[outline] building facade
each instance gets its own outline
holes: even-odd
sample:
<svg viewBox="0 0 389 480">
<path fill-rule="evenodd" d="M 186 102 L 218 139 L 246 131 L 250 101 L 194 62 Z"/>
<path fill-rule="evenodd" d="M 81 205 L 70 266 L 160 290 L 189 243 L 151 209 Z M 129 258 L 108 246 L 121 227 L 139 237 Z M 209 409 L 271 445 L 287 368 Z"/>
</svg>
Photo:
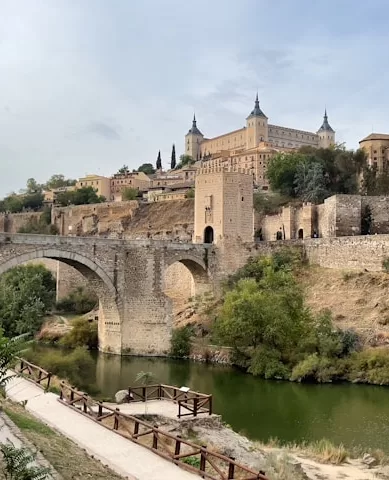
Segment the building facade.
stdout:
<svg viewBox="0 0 389 480">
<path fill-rule="evenodd" d="M 110 182 L 111 184 L 110 178 L 93 174 L 91 174 L 79 179 L 76 185 L 76 189 L 87 187 L 92 187 L 96 191 L 97 195 L 105 197 L 106 200 L 109 200 L 111 197 L 111 187 Z"/>
<path fill-rule="evenodd" d="M 210 168 L 224 167 L 250 170 L 254 178 L 255 184 L 266 191 L 269 187 L 266 177 L 266 169 L 269 158 L 276 153 L 282 151 L 288 151 L 305 146 L 311 146 L 317 148 L 327 148 L 335 143 L 335 131 L 330 127 L 326 110 L 324 116 L 323 123 L 316 133 L 279 126 L 268 123 L 268 118 L 261 109 L 257 95 L 253 109 L 246 119 L 246 127 L 209 139 L 204 136 L 197 126 L 196 118 L 194 116 L 191 128 L 185 137 L 185 154 L 189 155 L 196 160 L 201 160 L 203 166 L 207 165 Z"/>
<path fill-rule="evenodd" d="M 245 171 L 229 171 L 223 168 L 199 168 L 196 178 L 195 197 L 194 243 L 218 243 L 227 241 L 253 242 L 254 236 L 253 189 L 252 173 Z"/>
<path fill-rule="evenodd" d="M 379 173 L 381 173 L 386 170 L 389 165 L 389 134 L 384 134 L 372 133 L 363 139 L 359 142 L 360 148 L 366 152 L 367 156 L 368 164 L 372 167 L 376 168 Z"/>
<path fill-rule="evenodd" d="M 114 201 L 122 201 L 122 192 L 127 188 L 137 189 L 135 190 L 142 191 L 147 190 L 151 184 L 151 179 L 143 172 L 126 172 L 124 173 L 117 173 L 112 176 L 110 180 L 110 199 Z"/>
</svg>

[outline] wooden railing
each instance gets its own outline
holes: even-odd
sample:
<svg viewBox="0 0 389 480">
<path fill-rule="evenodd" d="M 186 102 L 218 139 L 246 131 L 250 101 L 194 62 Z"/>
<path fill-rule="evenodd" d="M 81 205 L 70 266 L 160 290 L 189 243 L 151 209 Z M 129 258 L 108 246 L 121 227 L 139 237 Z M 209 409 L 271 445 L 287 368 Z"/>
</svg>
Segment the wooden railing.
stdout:
<svg viewBox="0 0 389 480">
<path fill-rule="evenodd" d="M 90 396 L 71 387 L 62 381 L 60 393 L 60 402 L 116 433 L 152 451 L 162 457 L 189 471 L 199 474 L 203 478 L 214 480 L 238 479 L 243 480 L 268 480 L 263 472 L 256 472 L 236 462 L 234 458 L 226 456 L 210 450 L 205 446 L 201 446 L 183 439 L 179 435 L 175 436 L 133 416 L 121 413 L 118 408 L 114 409 L 94 400 Z M 150 395 L 156 395 L 155 391 Z M 153 386 L 158 388 L 161 386 Z"/>
<path fill-rule="evenodd" d="M 22 358 L 17 357 L 17 362 L 15 366 L 15 372 L 33 382 L 45 390 L 49 390 L 52 374 L 38 366 L 33 364 Z"/>
<path fill-rule="evenodd" d="M 178 403 L 178 417 L 187 416 L 196 416 L 199 414 L 212 414 L 212 395 L 205 394 L 189 390 L 190 391 L 184 391 L 177 387 L 161 384 L 154 384 L 156 385 L 137 386 L 128 388 L 129 396 L 133 399 L 130 401 L 143 402 L 150 400 L 166 400 Z M 186 411 L 186 413 L 182 413 L 182 411 Z"/>
</svg>

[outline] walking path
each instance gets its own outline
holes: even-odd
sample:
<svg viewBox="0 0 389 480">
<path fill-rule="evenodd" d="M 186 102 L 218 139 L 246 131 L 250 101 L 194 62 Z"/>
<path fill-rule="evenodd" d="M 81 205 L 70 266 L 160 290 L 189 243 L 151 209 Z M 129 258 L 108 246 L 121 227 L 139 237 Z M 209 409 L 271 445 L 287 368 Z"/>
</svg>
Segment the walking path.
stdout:
<svg viewBox="0 0 389 480">
<path fill-rule="evenodd" d="M 66 406 L 58 402 L 58 396 L 52 393 L 44 393 L 42 389 L 27 380 L 15 377 L 7 384 L 6 389 L 7 396 L 17 402 L 26 402 L 26 409 L 35 416 L 48 425 L 71 439 L 90 454 L 99 459 L 120 475 L 127 477 L 131 480 L 198 480 L 198 476 L 184 470 L 142 447 L 108 430 Z"/>
</svg>

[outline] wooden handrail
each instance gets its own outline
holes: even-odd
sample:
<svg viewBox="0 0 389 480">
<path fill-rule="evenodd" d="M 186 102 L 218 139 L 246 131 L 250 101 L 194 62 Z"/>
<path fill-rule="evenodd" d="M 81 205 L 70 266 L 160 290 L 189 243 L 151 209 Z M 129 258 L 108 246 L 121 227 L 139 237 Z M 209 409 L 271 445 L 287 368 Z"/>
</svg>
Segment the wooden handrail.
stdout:
<svg viewBox="0 0 389 480">
<path fill-rule="evenodd" d="M 191 471 L 211 480 L 239 479 L 244 480 L 269 480 L 262 472 L 256 472 L 238 463 L 232 458 L 210 450 L 205 447 L 183 439 L 168 432 L 162 431 L 158 427 L 131 415 L 123 413 L 117 408 L 110 407 L 101 402 L 97 402 L 87 395 L 62 382 L 60 400 L 64 404 L 107 428 L 124 437 L 147 448 L 162 457 L 173 462 L 185 469 Z M 184 458 L 200 456 L 200 466 L 196 467 L 185 463 Z M 139 439 L 149 437 L 151 444 L 140 443 Z M 113 417 L 113 425 L 102 421 Z M 181 449 L 182 445 L 191 450 L 183 453 Z M 133 429 L 129 430 L 128 423 L 133 424 Z M 139 431 L 141 426 L 145 431 Z M 223 463 L 219 466 L 216 462 Z"/>
<path fill-rule="evenodd" d="M 50 384 L 52 376 L 51 373 L 36 365 L 24 359 L 19 357 L 15 357 L 19 363 L 15 367 L 15 371 L 27 379 L 33 382 L 40 387 L 46 390 L 50 389 Z M 46 381 L 46 385 L 44 385 L 43 381 Z"/>
</svg>

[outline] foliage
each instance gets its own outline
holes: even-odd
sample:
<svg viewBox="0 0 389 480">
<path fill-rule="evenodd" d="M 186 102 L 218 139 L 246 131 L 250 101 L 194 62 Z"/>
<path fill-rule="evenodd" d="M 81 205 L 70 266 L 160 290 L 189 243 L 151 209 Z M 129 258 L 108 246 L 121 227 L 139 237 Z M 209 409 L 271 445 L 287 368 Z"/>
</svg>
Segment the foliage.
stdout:
<svg viewBox="0 0 389 480">
<path fill-rule="evenodd" d="M 179 358 L 187 357 L 190 355 L 191 345 L 191 339 L 193 335 L 193 329 L 189 326 L 184 326 L 184 327 L 173 330 L 171 342 L 171 350 L 170 352 L 171 356 Z"/>
<path fill-rule="evenodd" d="M 155 173 L 155 170 L 152 164 L 150 163 L 145 163 L 138 167 L 137 171 L 145 173 L 146 175 L 150 175 Z"/>
<path fill-rule="evenodd" d="M 154 376 L 152 372 L 148 372 L 142 371 L 140 372 L 138 372 L 138 374 L 136 376 L 135 382 L 140 383 L 143 385 L 149 385 L 153 383 L 154 381 Z"/>
<path fill-rule="evenodd" d="M 126 187 L 122 192 L 122 199 L 126 201 L 134 200 L 138 197 L 138 193 L 139 193 L 137 189 L 129 187 Z"/>
<path fill-rule="evenodd" d="M 292 249 L 284 249 L 270 257 L 252 258 L 234 275 L 229 278 L 223 304 L 213 328 L 214 337 L 218 342 L 233 348 L 233 362 L 250 373 L 266 378 L 289 379 L 300 381 L 311 381 L 326 382 L 346 378 L 349 366 L 349 361 L 359 348 L 359 338 L 353 330 L 343 331 L 334 327 L 330 313 L 324 312 L 316 318 L 305 305 L 303 293 L 296 280 L 294 274 L 301 265 L 301 256 Z"/>
<path fill-rule="evenodd" d="M 58 188 L 70 186 L 74 186 L 76 184 L 76 180 L 72 179 L 66 179 L 64 175 L 62 174 L 53 174 L 49 179 L 43 187 L 47 190 L 52 190 Z"/>
<path fill-rule="evenodd" d="M 25 210 L 39 210 L 43 205 L 43 201 L 44 197 L 42 193 L 38 192 L 36 193 L 29 193 L 22 195 L 17 195 L 13 193 L 9 195 L 0 201 L 0 211 L 5 212 L 15 213 L 19 213 Z"/>
<path fill-rule="evenodd" d="M 255 193 L 253 197 L 254 204 L 254 208 L 256 212 L 265 214 L 267 215 L 272 214 L 279 213 L 282 207 L 289 204 L 293 201 L 292 197 L 284 196 L 277 192 L 273 192 L 269 193 L 259 192 L 261 193 Z"/>
<path fill-rule="evenodd" d="M 188 165 L 192 165 L 196 161 L 189 155 L 184 154 L 179 157 L 179 163 L 176 165 L 175 169 L 178 170 Z"/>
<path fill-rule="evenodd" d="M 34 462 L 36 462 L 36 454 L 34 454 L 28 449 L 23 447 L 21 448 L 17 448 L 10 442 L 5 444 L 1 444 L 0 449 L 3 456 L 4 470 L 5 478 L 11 480 L 43 480 L 49 477 L 50 470 L 49 468 L 37 466 Z"/>
<path fill-rule="evenodd" d="M 72 322 L 72 329 L 67 333 L 62 338 L 59 343 L 63 346 L 67 348 L 82 347 L 87 347 L 89 350 L 98 348 L 98 327 L 97 322 L 93 321 L 89 321 L 83 318 L 79 318 Z"/>
<path fill-rule="evenodd" d="M 294 180 L 296 195 L 305 202 L 319 203 L 323 201 L 328 195 L 325 178 L 322 165 L 318 162 L 302 162 L 304 163 L 299 163 L 296 169 Z"/>
<path fill-rule="evenodd" d="M 389 170 L 387 166 L 382 172 L 378 172 L 378 170 L 376 166 L 365 165 L 363 169 L 362 178 L 362 184 L 361 193 L 367 195 L 385 195 L 389 193 Z"/>
<path fill-rule="evenodd" d="M 118 174 L 127 174 L 129 173 L 129 169 L 127 165 L 123 165 L 118 171 Z"/>
<path fill-rule="evenodd" d="M 52 306 L 55 299 L 56 282 L 51 272 L 42 265 L 30 265 L 17 266 L 0 276 L 0 324 L 7 336 L 13 336 L 26 333 L 34 333 L 39 330 L 42 324 L 43 317 Z"/>
<path fill-rule="evenodd" d="M 157 170 L 161 170 L 162 169 L 162 165 L 161 154 L 159 150 L 156 163 L 156 168 Z"/>
<path fill-rule="evenodd" d="M 171 169 L 174 169 L 176 166 L 176 156 L 175 147 L 174 143 L 172 147 L 171 160 Z"/>
<path fill-rule="evenodd" d="M 350 360 L 349 367 L 348 379 L 354 382 L 375 384 L 382 385 L 389 385 L 389 350 L 384 347 L 380 348 L 371 348 L 352 354 Z"/>
<path fill-rule="evenodd" d="M 38 218 L 34 216 L 29 218 L 25 224 L 18 231 L 18 233 L 24 233 L 54 235 L 58 234 L 58 230 L 56 226 L 51 223 L 51 209 L 46 208 Z"/>
<path fill-rule="evenodd" d="M 368 235 L 372 233 L 373 216 L 372 215 L 371 209 L 369 205 L 365 205 L 362 211 L 361 222 L 361 235 Z"/>
<path fill-rule="evenodd" d="M 95 294 L 81 286 L 78 286 L 69 293 L 68 296 L 64 298 L 57 302 L 56 306 L 56 310 L 61 312 L 68 313 L 84 314 L 89 312 L 95 308 L 98 304 L 98 298 Z"/>
<path fill-rule="evenodd" d="M 24 353 L 24 357 L 28 360 L 40 366 L 46 370 L 63 379 L 68 380 L 71 384 L 76 385 L 80 388 L 84 388 L 88 387 L 82 379 L 87 378 L 92 379 L 95 374 L 95 364 L 88 350 L 84 347 L 78 347 L 70 352 L 61 350 L 55 351 L 51 350 L 47 351 L 40 349 L 32 349 Z"/>
<path fill-rule="evenodd" d="M 192 188 L 187 192 L 186 197 L 187 198 L 191 198 L 191 199 L 195 198 L 195 190 L 196 189 Z"/>
<path fill-rule="evenodd" d="M 38 184 L 34 178 L 29 178 L 26 183 L 26 187 L 27 191 L 28 194 L 41 193 L 42 191 L 42 185 Z"/>
<path fill-rule="evenodd" d="M 25 345 L 25 336 L 18 336 L 11 339 L 4 337 L 4 333 L 2 329 L 0 329 L 0 387 L 4 387 L 8 380 L 9 380 L 8 371 L 12 366 L 16 356 L 19 354 Z"/>
<path fill-rule="evenodd" d="M 353 194 L 359 193 L 359 177 L 365 171 L 367 164 L 366 155 L 362 150 L 348 151 L 341 144 L 325 149 L 316 149 L 312 147 L 302 147 L 298 152 L 288 153 L 283 152 L 276 155 L 270 160 L 267 171 L 267 176 L 273 190 L 285 195 L 317 202 L 334 193 Z"/>
<path fill-rule="evenodd" d="M 200 458 L 194 456 L 190 456 L 182 459 L 183 463 L 199 469 L 200 467 Z"/>
<path fill-rule="evenodd" d="M 100 203 L 105 201 L 105 197 L 97 195 L 96 190 L 91 186 L 86 187 L 82 187 L 73 191 L 66 191 L 62 192 L 57 195 L 57 203 L 62 206 L 87 204 Z"/>
<path fill-rule="evenodd" d="M 389 272 L 389 257 L 385 258 L 382 262 L 382 268 L 383 266 L 384 271 Z"/>
</svg>

